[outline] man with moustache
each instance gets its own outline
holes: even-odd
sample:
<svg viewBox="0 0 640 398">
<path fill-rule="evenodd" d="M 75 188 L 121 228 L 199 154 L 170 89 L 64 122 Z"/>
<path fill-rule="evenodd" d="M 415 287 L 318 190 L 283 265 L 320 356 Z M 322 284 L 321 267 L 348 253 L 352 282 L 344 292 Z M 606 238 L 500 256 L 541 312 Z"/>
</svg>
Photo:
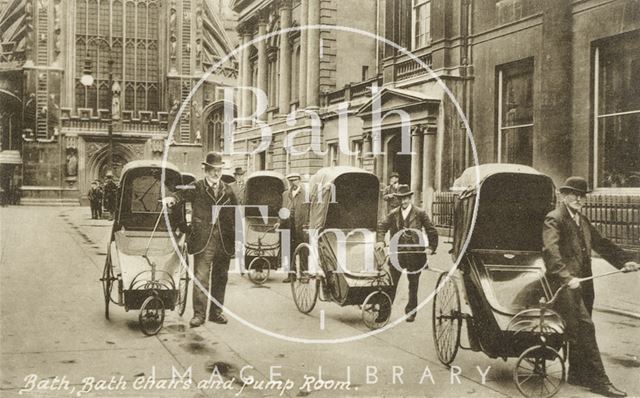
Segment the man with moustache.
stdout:
<svg viewBox="0 0 640 398">
<path fill-rule="evenodd" d="M 556 308 L 566 323 L 566 332 L 570 341 L 568 383 L 591 388 L 592 392 L 609 397 L 625 397 L 626 393 L 618 389 L 611 383 L 606 374 L 596 340 L 594 323 L 591 318 L 594 300 L 594 288 L 592 279 L 581 283 L 578 279 L 592 276 L 591 257 L 591 249 L 595 250 L 600 256 L 617 268 L 626 272 L 637 271 L 639 267 L 637 263 L 632 261 L 629 255 L 609 240 L 601 236 L 599 232 L 581 212 L 588 189 L 587 181 L 581 177 L 569 177 L 560 188 L 560 200 L 556 209 L 547 214 L 543 228 L 543 255 L 549 280 L 555 290 L 564 285 L 567 287 L 559 295 Z"/>
<path fill-rule="evenodd" d="M 182 201 L 192 202 L 192 219 L 191 230 L 187 240 L 187 246 L 190 254 L 194 255 L 194 273 L 196 278 L 202 285 L 203 289 L 193 288 L 193 305 L 194 315 L 190 322 L 190 327 L 198 327 L 204 323 L 208 300 L 205 291 L 210 291 L 211 295 L 215 300 L 211 304 L 208 320 L 220 324 L 226 324 L 228 319 L 222 314 L 231 256 L 234 254 L 235 240 L 235 209 L 227 206 L 236 206 L 238 202 L 232 188 L 221 180 L 223 164 L 222 155 L 217 152 L 209 152 L 202 163 L 205 173 L 205 177 L 189 186 L 190 189 L 185 189 L 163 200 L 167 206 L 172 207 Z"/>
<path fill-rule="evenodd" d="M 391 211 L 378 226 L 376 250 L 384 249 L 384 238 L 388 230 L 392 239 L 400 232 L 396 247 L 391 247 L 391 258 L 390 271 L 394 288 L 391 298 L 393 302 L 396 295 L 397 285 L 403 270 L 406 270 L 409 283 L 409 299 L 405 308 L 406 322 L 413 322 L 416 316 L 417 296 L 421 271 L 427 267 L 427 255 L 434 254 L 438 245 L 438 233 L 424 210 L 413 205 L 413 193 L 407 185 L 401 184 L 395 194 L 400 199 L 400 206 Z M 417 232 L 427 234 L 428 246 L 422 246 L 424 242 Z M 394 256 L 396 256 L 397 264 L 394 264 Z"/>
</svg>

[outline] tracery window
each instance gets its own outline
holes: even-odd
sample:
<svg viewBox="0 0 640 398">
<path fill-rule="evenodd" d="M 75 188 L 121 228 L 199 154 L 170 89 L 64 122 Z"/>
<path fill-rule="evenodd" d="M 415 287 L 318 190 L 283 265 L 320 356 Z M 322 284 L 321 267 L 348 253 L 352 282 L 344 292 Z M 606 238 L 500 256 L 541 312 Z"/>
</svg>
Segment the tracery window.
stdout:
<svg viewBox="0 0 640 398">
<path fill-rule="evenodd" d="M 95 115 L 99 109 L 110 109 L 109 98 L 109 60 L 111 56 L 114 81 L 119 82 L 122 92 L 120 102 L 120 109 L 133 112 L 144 111 L 158 112 L 160 106 L 159 73 L 159 20 L 161 3 L 157 0 L 76 0 L 76 23 L 75 38 L 76 42 L 75 89 L 76 108 L 92 108 Z M 89 87 L 83 86 L 80 81 L 85 68 L 87 56 L 91 62 L 91 73 L 94 78 L 94 84 Z M 105 40 L 111 44 L 112 48 L 111 54 Z"/>
</svg>

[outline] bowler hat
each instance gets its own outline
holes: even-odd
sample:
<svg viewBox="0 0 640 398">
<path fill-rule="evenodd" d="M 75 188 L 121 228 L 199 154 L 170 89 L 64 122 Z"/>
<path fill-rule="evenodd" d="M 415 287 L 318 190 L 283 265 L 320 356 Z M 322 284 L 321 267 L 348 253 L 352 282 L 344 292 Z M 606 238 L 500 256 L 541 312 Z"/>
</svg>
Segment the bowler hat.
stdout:
<svg viewBox="0 0 640 398">
<path fill-rule="evenodd" d="M 245 170 L 241 167 L 236 167 L 234 171 L 234 175 L 243 175 L 245 174 Z"/>
<path fill-rule="evenodd" d="M 286 176 L 287 181 L 288 180 L 297 179 L 301 179 L 301 175 L 298 173 L 291 173 Z"/>
<path fill-rule="evenodd" d="M 404 184 L 400 184 L 397 191 L 394 195 L 397 197 L 404 197 L 408 196 L 413 195 L 413 193 L 408 185 Z"/>
<path fill-rule="evenodd" d="M 203 160 L 202 164 L 209 167 L 223 167 L 224 165 L 221 154 L 217 152 L 209 152 L 206 156 L 204 162 Z"/>
<path fill-rule="evenodd" d="M 397 172 L 392 172 L 389 177 L 389 179 L 393 178 L 394 177 L 399 178 L 399 173 Z"/>
<path fill-rule="evenodd" d="M 583 195 L 589 192 L 588 185 L 587 181 L 583 178 L 578 176 L 572 176 L 567 178 L 563 185 L 559 188 L 560 192 L 567 191 L 572 191 Z"/>
</svg>

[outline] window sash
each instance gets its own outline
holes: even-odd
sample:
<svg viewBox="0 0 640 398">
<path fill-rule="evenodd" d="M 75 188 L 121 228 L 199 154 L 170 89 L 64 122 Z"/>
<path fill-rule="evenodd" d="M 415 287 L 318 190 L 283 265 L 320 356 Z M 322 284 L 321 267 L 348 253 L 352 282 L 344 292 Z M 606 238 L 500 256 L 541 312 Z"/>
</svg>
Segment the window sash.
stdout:
<svg viewBox="0 0 640 398">
<path fill-rule="evenodd" d="M 429 45 L 431 40 L 430 22 L 431 20 L 431 4 L 430 0 L 414 0 L 412 12 L 412 48 L 415 50 Z"/>
<path fill-rule="evenodd" d="M 615 158 L 625 155 L 617 151 L 610 161 L 607 157 L 607 150 L 606 145 L 620 146 L 620 143 L 616 143 L 616 137 L 611 139 L 611 143 L 607 141 L 607 135 L 625 132 L 625 123 L 629 123 L 629 119 L 640 114 L 640 109 L 627 109 L 617 112 L 599 113 L 605 111 L 602 103 L 602 96 L 616 97 L 609 92 L 604 94 L 602 85 L 609 83 L 601 81 L 601 69 L 600 47 L 595 47 L 594 56 L 594 62 L 593 121 L 593 145 L 594 151 L 593 162 L 594 188 L 613 189 L 627 189 L 635 191 L 640 190 L 640 186 L 632 180 L 627 186 L 627 178 L 640 179 L 640 172 L 628 172 L 617 170 L 616 166 L 610 167 L 609 163 L 615 164 Z M 638 147 L 632 143 L 628 145 L 623 143 L 622 148 Z M 619 47 L 624 47 L 626 43 L 619 43 Z M 624 141 L 628 141 L 628 137 L 622 137 Z M 639 158 L 636 165 L 640 166 Z M 622 56 L 627 55 L 623 52 Z"/>
<path fill-rule="evenodd" d="M 532 80 L 534 72 L 532 66 L 508 65 L 498 70 L 498 116 L 497 114 L 498 125 L 497 162 L 519 163 L 531 165 L 533 156 L 533 130 L 534 124 L 533 111 L 531 108 L 531 116 L 524 119 L 530 119 L 531 123 L 523 123 L 505 124 L 505 79 L 524 76 Z M 534 101 L 532 88 L 525 88 L 531 90 L 531 104 Z M 528 133 L 529 137 L 522 137 L 520 136 Z"/>
</svg>

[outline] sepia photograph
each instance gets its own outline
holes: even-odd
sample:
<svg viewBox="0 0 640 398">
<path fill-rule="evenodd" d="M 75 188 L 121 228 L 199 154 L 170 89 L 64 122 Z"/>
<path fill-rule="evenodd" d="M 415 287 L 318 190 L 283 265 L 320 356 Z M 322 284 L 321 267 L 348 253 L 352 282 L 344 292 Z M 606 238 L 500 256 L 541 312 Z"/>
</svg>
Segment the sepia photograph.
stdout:
<svg viewBox="0 0 640 398">
<path fill-rule="evenodd" d="M 0 0 L 0 397 L 526 397 L 640 397 L 640 213 L 640 0 Z"/>
</svg>

